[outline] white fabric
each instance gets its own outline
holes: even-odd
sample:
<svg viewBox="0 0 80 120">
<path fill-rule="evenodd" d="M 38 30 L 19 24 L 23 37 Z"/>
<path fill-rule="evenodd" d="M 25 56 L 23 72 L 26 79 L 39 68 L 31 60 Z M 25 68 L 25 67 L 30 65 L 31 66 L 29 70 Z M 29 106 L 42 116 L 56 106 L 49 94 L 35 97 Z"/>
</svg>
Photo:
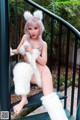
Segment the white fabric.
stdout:
<svg viewBox="0 0 80 120">
<path fill-rule="evenodd" d="M 25 55 L 26 55 L 30 64 L 29 64 L 25 62 L 21 62 L 16 64 L 13 70 L 13 79 L 15 86 L 15 93 L 18 95 L 27 95 L 30 91 L 30 80 L 32 79 L 32 75 L 35 74 L 36 80 L 37 85 L 40 87 L 41 87 L 41 78 L 40 73 L 36 65 L 36 60 L 39 55 L 40 55 L 40 51 L 36 49 L 33 49 L 32 54 L 30 52 L 26 52 L 24 48 L 24 46 L 28 45 L 29 46 L 30 45 L 29 42 L 25 41 L 21 47 L 19 49 L 20 54 Z"/>
<path fill-rule="evenodd" d="M 17 64 L 16 65 L 13 70 L 13 79 L 15 86 L 15 93 L 18 95 L 27 95 L 30 91 L 30 81 L 32 77 L 33 73 L 33 70 L 31 65 L 27 63 L 23 62 L 21 62 Z"/>
<path fill-rule="evenodd" d="M 33 48 L 32 53 L 28 52 L 25 51 L 24 46 L 28 45 L 29 47 L 30 43 L 26 40 L 23 44 L 19 49 L 20 54 L 25 55 L 26 55 L 28 60 L 32 67 L 36 78 L 36 82 L 39 87 L 41 87 L 41 76 L 39 71 L 36 65 L 36 60 L 39 55 L 40 55 L 40 51 L 38 49 L 34 49 Z"/>
<path fill-rule="evenodd" d="M 67 116 L 66 115 L 60 100 L 59 99 L 57 94 L 55 93 L 51 93 L 53 94 L 50 94 L 46 96 L 44 96 L 41 98 L 43 106 L 44 106 L 48 113 L 51 119 L 52 120 L 68 120 Z"/>
</svg>

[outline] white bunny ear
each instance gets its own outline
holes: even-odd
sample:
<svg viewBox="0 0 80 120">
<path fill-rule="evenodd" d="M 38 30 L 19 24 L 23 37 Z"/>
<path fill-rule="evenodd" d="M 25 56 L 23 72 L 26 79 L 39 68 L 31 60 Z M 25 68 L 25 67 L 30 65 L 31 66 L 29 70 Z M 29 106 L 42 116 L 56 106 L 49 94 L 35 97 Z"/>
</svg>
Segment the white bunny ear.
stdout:
<svg viewBox="0 0 80 120">
<path fill-rule="evenodd" d="M 43 19 L 43 16 L 42 11 L 38 10 L 34 12 L 33 15 L 37 18 L 41 20 Z"/>
<path fill-rule="evenodd" d="M 25 11 L 23 17 L 24 15 L 24 17 L 26 21 L 31 17 L 32 17 L 32 15 L 29 11 Z"/>
</svg>

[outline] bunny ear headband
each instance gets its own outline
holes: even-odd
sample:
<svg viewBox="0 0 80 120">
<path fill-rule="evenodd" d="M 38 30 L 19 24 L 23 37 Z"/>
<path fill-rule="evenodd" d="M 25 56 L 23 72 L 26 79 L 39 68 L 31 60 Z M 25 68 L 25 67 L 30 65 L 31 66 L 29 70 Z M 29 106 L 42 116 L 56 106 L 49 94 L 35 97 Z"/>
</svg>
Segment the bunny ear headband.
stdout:
<svg viewBox="0 0 80 120">
<path fill-rule="evenodd" d="M 24 13 L 24 17 L 26 21 L 30 18 L 34 16 L 35 17 L 40 20 L 44 19 L 43 18 L 42 11 L 37 10 L 37 11 L 34 12 L 33 15 L 28 11 L 25 11 Z"/>
</svg>

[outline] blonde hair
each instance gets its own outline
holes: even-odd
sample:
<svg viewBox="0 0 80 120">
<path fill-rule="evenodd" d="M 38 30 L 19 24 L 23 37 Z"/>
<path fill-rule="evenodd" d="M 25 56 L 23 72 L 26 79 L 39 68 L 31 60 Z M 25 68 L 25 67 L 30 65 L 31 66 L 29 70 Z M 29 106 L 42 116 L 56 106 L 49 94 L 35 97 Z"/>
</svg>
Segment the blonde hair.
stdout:
<svg viewBox="0 0 80 120">
<path fill-rule="evenodd" d="M 24 33 L 28 35 L 29 36 L 28 30 L 29 26 L 30 26 L 35 22 L 38 26 L 40 30 L 39 37 L 42 38 L 42 35 L 44 30 L 44 26 L 42 21 L 43 17 L 42 12 L 38 10 L 34 12 L 33 15 L 28 11 L 24 12 L 24 17 L 26 21 L 26 23 L 24 29 Z"/>
</svg>

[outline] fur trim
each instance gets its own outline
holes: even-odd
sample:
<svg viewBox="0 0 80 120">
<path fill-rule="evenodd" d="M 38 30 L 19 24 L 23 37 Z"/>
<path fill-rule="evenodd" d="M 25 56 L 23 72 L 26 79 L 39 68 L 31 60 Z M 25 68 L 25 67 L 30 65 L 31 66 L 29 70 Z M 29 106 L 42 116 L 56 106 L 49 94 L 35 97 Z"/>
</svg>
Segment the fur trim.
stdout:
<svg viewBox="0 0 80 120">
<path fill-rule="evenodd" d="M 36 82 L 39 87 L 41 87 L 41 76 L 39 71 L 36 65 L 36 60 L 39 55 L 40 55 L 40 51 L 38 49 L 34 49 L 32 50 L 32 54 L 28 52 L 25 51 L 24 46 L 26 45 L 30 45 L 28 41 L 25 41 L 21 47 L 20 46 L 19 50 L 22 55 L 26 55 L 29 63 L 30 63 L 34 71 L 35 76 L 36 78 Z"/>
<path fill-rule="evenodd" d="M 15 86 L 15 93 L 18 95 L 27 95 L 29 93 L 30 89 L 30 81 L 32 77 L 33 74 L 35 74 L 36 79 L 36 83 L 40 88 L 41 86 L 41 78 L 40 73 L 36 65 L 36 60 L 39 55 L 40 55 L 40 51 L 36 49 L 33 49 L 32 54 L 28 52 L 25 51 L 24 46 L 26 45 L 30 45 L 26 40 L 23 45 L 19 48 L 19 50 L 22 55 L 26 55 L 30 64 L 23 62 L 17 63 L 14 68 L 13 71 L 13 79 Z M 10 49 L 11 51 L 11 48 Z"/>
<path fill-rule="evenodd" d="M 30 89 L 30 81 L 32 77 L 33 73 L 33 69 L 32 69 L 31 65 L 24 62 L 21 62 L 17 64 L 16 65 L 13 70 L 13 79 L 15 86 L 15 93 L 18 95 L 27 95 L 29 93 Z"/>
<path fill-rule="evenodd" d="M 31 17 L 32 17 L 32 15 L 29 11 L 25 11 L 23 17 L 24 15 L 24 17 L 26 21 Z"/>
<path fill-rule="evenodd" d="M 23 15 L 26 21 L 30 18 L 34 16 L 35 17 L 39 19 L 40 20 L 44 19 L 43 18 L 43 16 L 42 11 L 38 10 L 34 12 L 33 15 L 28 11 L 25 11 Z"/>
<path fill-rule="evenodd" d="M 43 19 L 42 11 L 38 10 L 34 12 L 33 15 L 37 18 L 41 20 Z"/>
<path fill-rule="evenodd" d="M 57 94 L 55 93 L 51 93 L 53 94 L 50 94 L 46 96 L 44 96 L 41 98 L 43 106 L 44 106 L 48 113 L 51 119 L 52 120 L 68 120 L 67 116 L 66 115 L 62 105 L 59 99 Z"/>
<path fill-rule="evenodd" d="M 40 55 L 40 51 L 37 49 L 33 49 L 32 54 L 31 58 L 32 57 L 32 58 L 30 62 L 31 66 L 32 65 L 36 79 L 36 83 L 39 87 L 43 86 L 41 84 L 41 76 L 37 66 L 36 65 L 36 60 L 39 55 Z M 28 54 L 28 58 L 30 58 L 29 56 Z"/>
</svg>

